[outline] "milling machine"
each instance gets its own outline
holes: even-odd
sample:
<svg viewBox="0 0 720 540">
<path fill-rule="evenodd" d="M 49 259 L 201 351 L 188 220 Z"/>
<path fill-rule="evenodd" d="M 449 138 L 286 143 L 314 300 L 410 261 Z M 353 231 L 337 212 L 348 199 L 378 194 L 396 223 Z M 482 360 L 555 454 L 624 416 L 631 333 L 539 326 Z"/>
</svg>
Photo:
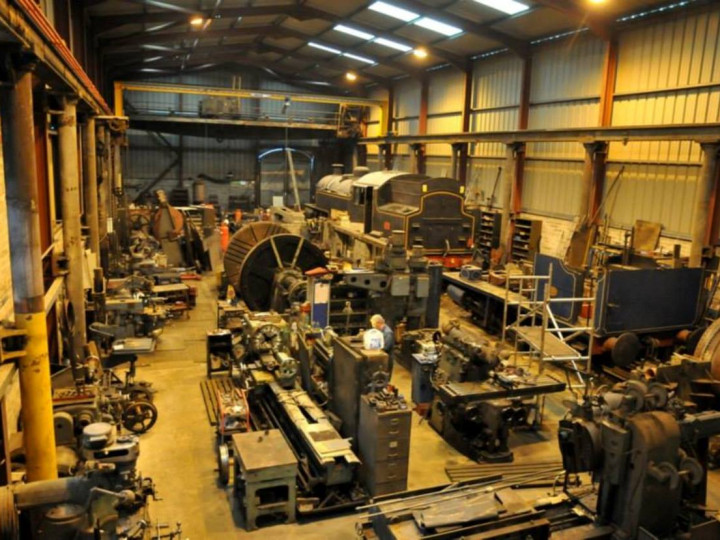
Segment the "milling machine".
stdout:
<svg viewBox="0 0 720 540">
<path fill-rule="evenodd" d="M 472 458 L 490 461 L 512 461 L 513 455 L 508 446 L 509 429 L 514 428 L 538 428 L 542 421 L 545 394 L 563 391 L 567 385 L 547 375 L 534 375 L 524 368 L 512 366 L 501 360 L 500 344 L 487 339 L 478 341 L 472 339 L 456 320 L 444 325 L 441 332 L 434 332 L 430 341 L 428 331 L 409 332 L 403 339 L 405 354 L 414 355 L 413 361 L 432 366 L 429 371 L 430 400 L 429 423 L 449 443 Z"/>
</svg>

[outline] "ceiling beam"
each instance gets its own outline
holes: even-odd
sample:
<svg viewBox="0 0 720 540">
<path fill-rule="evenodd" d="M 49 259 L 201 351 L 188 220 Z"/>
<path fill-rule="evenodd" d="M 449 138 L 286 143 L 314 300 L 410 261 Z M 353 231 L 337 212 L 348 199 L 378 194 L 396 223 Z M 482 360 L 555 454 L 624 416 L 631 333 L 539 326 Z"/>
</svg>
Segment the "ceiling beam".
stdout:
<svg viewBox="0 0 720 540">
<path fill-rule="evenodd" d="M 495 29 L 490 26 L 494 23 L 478 23 L 444 10 L 431 7 L 417 0 L 393 0 L 393 4 L 416 13 L 432 17 L 462 29 L 465 32 L 496 41 L 509 49 L 520 57 L 527 57 L 530 53 L 530 47 L 528 42 L 521 40 L 510 35 Z"/>
<path fill-rule="evenodd" d="M 413 48 L 424 47 L 430 54 L 448 62 L 460 69 L 465 69 L 465 59 L 431 44 L 426 44 L 389 33 L 374 25 L 359 23 L 317 8 L 302 6 L 274 5 L 252 6 L 234 8 L 226 8 L 218 10 L 217 15 L 220 19 L 229 18 L 276 15 L 285 15 L 300 20 L 318 19 L 327 21 L 333 24 L 345 23 L 365 32 L 390 40 L 405 42 Z M 98 34 L 126 25 L 142 23 L 146 24 L 168 22 L 174 22 L 178 23 L 187 22 L 189 18 L 186 14 L 164 11 L 150 13 L 94 16 L 91 24 Z M 197 13 L 209 17 L 211 13 L 201 10 Z"/>
<path fill-rule="evenodd" d="M 604 18 L 595 13 L 590 13 L 587 9 L 582 7 L 572 0 L 535 0 L 538 4 L 551 9 L 566 16 L 571 22 L 579 27 L 587 27 L 592 33 L 606 41 L 611 41 L 613 34 L 613 23 L 611 19 Z"/>
<path fill-rule="evenodd" d="M 224 65 L 236 65 L 238 69 L 250 67 L 260 69 L 266 72 L 271 71 L 286 77 L 285 82 L 300 86 L 307 85 L 317 90 L 323 86 L 308 84 L 307 80 L 302 78 L 298 79 L 297 75 L 292 72 L 270 65 L 266 62 L 236 55 L 230 58 L 219 57 L 215 55 L 212 59 L 217 61 L 214 69 Z M 181 73 L 182 62 L 178 60 L 169 60 L 146 67 L 171 70 L 175 73 Z M 113 73 L 116 79 L 133 74 L 142 74 L 147 77 L 149 73 L 140 71 L 143 66 L 125 66 L 124 68 Z M 358 86 L 347 84 L 344 78 L 344 71 L 338 70 L 338 75 L 333 78 L 336 87 L 342 87 L 357 94 Z M 363 73 L 359 75 L 382 86 L 389 86 L 391 81 L 384 78 Z M 184 71 L 193 71 L 210 63 L 199 59 L 193 63 L 185 65 Z M 312 65 L 309 70 L 316 70 Z M 330 65 L 330 69 L 336 69 Z"/>
<path fill-rule="evenodd" d="M 118 41 L 122 44 L 132 44 L 132 48 L 137 48 L 148 44 L 167 43 L 180 41 L 184 39 L 215 39 L 215 38 L 257 35 L 279 37 L 290 37 L 305 41 L 312 41 L 315 37 L 298 31 L 280 26 L 273 26 L 261 25 L 235 29 L 207 30 L 203 32 L 185 32 L 159 33 L 145 37 L 141 36 L 134 37 L 132 41 L 120 40 L 104 40 L 103 52 L 111 51 L 118 47 Z M 423 72 L 390 59 L 376 58 L 377 64 L 386 66 L 414 77 L 421 77 Z M 291 54 L 299 58 L 305 58 L 317 63 L 335 60 L 342 57 L 335 56 L 329 59 L 305 55 L 274 46 L 275 52 L 282 54 Z M 344 69 L 350 69 L 363 72 L 363 68 L 371 66 L 354 66 L 348 62 Z M 213 51 L 224 50 L 227 46 L 220 47 L 214 46 Z"/>
<path fill-rule="evenodd" d="M 92 16 L 92 27 L 99 33 L 125 25 L 144 23 L 142 24 L 169 22 L 188 23 L 191 14 L 166 11 L 130 14 L 104 15 Z M 280 15 L 287 15 L 299 20 L 318 18 L 314 10 L 302 6 L 292 5 L 269 5 L 265 6 L 251 6 L 219 9 L 214 18 L 223 19 L 235 19 L 239 17 L 250 17 Z M 207 18 L 213 16 L 210 10 L 197 10 L 192 12 L 192 15 L 201 15 Z"/>
<path fill-rule="evenodd" d="M 272 60 L 266 61 L 247 58 L 244 54 L 251 50 L 260 54 L 267 52 L 280 53 L 283 49 L 264 44 L 249 44 L 230 49 L 226 46 L 221 54 L 217 52 L 217 47 L 207 47 L 192 56 L 192 64 L 186 63 L 186 67 L 192 65 L 203 65 L 208 63 L 231 62 L 251 65 L 262 68 L 269 68 L 275 70 L 281 69 Z M 144 68 L 156 69 L 171 68 L 182 68 L 184 59 L 171 57 L 151 63 L 138 62 L 119 67 L 118 73 L 130 70 L 138 71 Z M 324 61 L 315 57 L 299 54 L 293 54 L 299 60 L 308 61 L 312 64 L 302 70 L 315 69 L 323 66 L 338 72 L 337 78 L 342 78 L 348 70 L 346 64 L 337 64 L 337 58 Z M 391 84 L 390 79 L 363 72 L 358 72 L 359 76 L 386 87 Z"/>
</svg>

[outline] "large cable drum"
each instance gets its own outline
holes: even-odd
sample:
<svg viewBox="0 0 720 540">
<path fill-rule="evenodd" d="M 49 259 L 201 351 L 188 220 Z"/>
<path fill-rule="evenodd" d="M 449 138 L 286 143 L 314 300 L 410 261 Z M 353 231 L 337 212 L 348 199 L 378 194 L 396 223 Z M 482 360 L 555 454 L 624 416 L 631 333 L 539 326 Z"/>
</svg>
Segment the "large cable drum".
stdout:
<svg viewBox="0 0 720 540">
<path fill-rule="evenodd" d="M 224 259 L 225 269 L 229 281 L 252 311 L 266 311 L 278 306 L 272 304 L 276 291 L 282 289 L 296 293 L 291 300 L 301 299 L 296 294 L 304 291 L 304 287 L 294 287 L 292 282 L 299 284 L 307 270 L 327 265 L 327 259 L 319 248 L 300 236 L 289 234 L 286 229 L 273 223 L 261 222 L 243 227 L 232 237 Z"/>
</svg>

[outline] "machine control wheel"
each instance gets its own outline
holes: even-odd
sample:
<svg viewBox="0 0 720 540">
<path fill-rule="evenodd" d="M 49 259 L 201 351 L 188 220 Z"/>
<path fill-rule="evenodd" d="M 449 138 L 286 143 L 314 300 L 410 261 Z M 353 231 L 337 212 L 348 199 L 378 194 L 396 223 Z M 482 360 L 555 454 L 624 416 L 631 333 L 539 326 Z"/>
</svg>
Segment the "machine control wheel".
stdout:
<svg viewBox="0 0 720 540">
<path fill-rule="evenodd" d="M 146 432 L 153 427 L 157 420 L 158 412 L 155 406 L 151 402 L 141 400 L 131 402 L 124 408 L 122 422 L 124 427 L 130 431 L 137 434 L 141 434 Z"/>
</svg>

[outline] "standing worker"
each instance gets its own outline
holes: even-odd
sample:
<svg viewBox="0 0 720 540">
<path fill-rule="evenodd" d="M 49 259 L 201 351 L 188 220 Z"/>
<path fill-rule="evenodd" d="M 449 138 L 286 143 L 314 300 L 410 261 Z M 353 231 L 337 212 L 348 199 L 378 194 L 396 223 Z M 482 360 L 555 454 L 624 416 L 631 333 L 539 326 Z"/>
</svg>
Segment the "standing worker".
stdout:
<svg viewBox="0 0 720 540">
<path fill-rule="evenodd" d="M 374 314 L 370 320 L 371 326 L 382 333 L 383 337 L 383 345 L 382 350 L 388 354 L 389 359 L 388 368 L 389 375 L 391 378 L 393 367 L 393 352 L 395 341 L 393 329 L 386 323 L 384 317 L 378 314 Z"/>
</svg>

